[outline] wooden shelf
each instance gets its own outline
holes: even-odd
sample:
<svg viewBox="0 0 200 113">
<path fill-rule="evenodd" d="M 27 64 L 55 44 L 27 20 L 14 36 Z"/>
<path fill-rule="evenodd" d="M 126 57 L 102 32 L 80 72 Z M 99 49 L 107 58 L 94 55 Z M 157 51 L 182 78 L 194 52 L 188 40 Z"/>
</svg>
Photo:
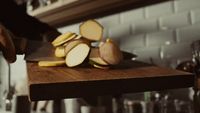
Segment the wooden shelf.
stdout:
<svg viewBox="0 0 200 113">
<path fill-rule="evenodd" d="M 34 12 L 31 14 L 40 20 L 49 24 L 56 27 L 60 26 L 67 25 L 83 21 L 87 19 L 96 18 L 112 14 L 127 10 L 128 10 L 145 6 L 149 5 L 166 1 L 170 1 L 168 0 L 70 0 L 70 2 L 68 3 L 61 3 L 59 2 L 54 4 L 53 3 L 51 7 L 47 7 L 40 10 L 44 10 L 42 11 L 37 11 L 41 9 L 39 9 Z"/>
<path fill-rule="evenodd" d="M 120 66 L 107 70 L 96 69 L 91 67 L 79 67 L 75 68 L 59 67 L 38 67 L 37 63 L 33 63 L 27 62 L 28 75 L 29 91 L 29 96 L 32 101 L 38 100 L 61 99 L 65 98 L 82 97 L 94 96 L 109 95 L 138 92 L 167 89 L 191 87 L 194 83 L 194 78 L 193 74 L 175 70 L 166 68 L 163 68 L 146 64 L 141 62 L 135 61 L 124 61 Z"/>
</svg>

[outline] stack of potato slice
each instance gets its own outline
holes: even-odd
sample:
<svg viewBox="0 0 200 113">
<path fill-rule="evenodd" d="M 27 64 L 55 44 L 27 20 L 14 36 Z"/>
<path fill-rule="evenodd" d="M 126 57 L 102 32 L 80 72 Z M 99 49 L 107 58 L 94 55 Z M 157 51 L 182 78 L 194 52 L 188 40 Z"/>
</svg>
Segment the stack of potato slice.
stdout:
<svg viewBox="0 0 200 113">
<path fill-rule="evenodd" d="M 117 45 L 111 39 L 107 39 L 104 43 L 102 40 L 103 34 L 103 28 L 97 21 L 93 20 L 89 20 L 84 22 L 80 25 L 80 35 L 76 34 L 77 33 L 68 32 L 57 37 L 52 43 L 52 45 L 56 48 L 55 51 L 55 56 L 57 57 L 64 58 L 64 60 L 62 61 L 42 61 L 38 62 L 39 66 L 55 66 L 66 65 L 69 67 L 73 67 L 77 66 L 81 64 L 85 61 L 88 61 L 88 60 L 85 59 L 89 59 L 89 62 L 91 65 L 97 68 L 103 69 L 107 69 L 112 65 L 116 65 L 122 61 L 123 57 L 122 53 Z M 91 42 L 99 42 L 99 46 L 95 47 L 91 47 Z"/>
</svg>

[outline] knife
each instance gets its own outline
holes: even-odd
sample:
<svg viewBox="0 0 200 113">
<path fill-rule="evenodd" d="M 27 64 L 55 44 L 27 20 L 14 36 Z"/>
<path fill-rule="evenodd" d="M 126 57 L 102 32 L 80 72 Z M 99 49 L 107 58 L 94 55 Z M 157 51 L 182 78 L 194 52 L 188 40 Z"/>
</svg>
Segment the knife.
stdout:
<svg viewBox="0 0 200 113">
<path fill-rule="evenodd" d="M 25 55 L 24 59 L 27 61 L 35 62 L 42 61 L 52 61 L 63 60 L 63 58 L 59 58 L 55 57 L 54 50 L 55 52 L 55 47 L 50 43 L 52 42 L 45 42 L 41 41 L 29 40 L 22 38 L 17 38 L 19 39 L 14 39 L 14 42 L 17 49 L 18 50 L 17 53 L 23 53 L 21 54 L 25 53 Z"/>
<path fill-rule="evenodd" d="M 25 48 L 24 50 L 22 49 L 18 49 L 21 50 L 26 51 L 21 53 L 25 53 L 25 55 L 24 59 L 27 61 L 35 62 L 42 61 L 57 61 L 64 60 L 63 58 L 59 58 L 55 56 L 55 47 L 50 43 L 52 42 L 47 42 L 31 40 L 22 39 L 21 38 L 19 43 L 19 40 L 15 41 L 16 42 L 18 43 L 14 46 L 18 45 L 16 46 L 19 48 Z M 136 55 L 135 54 L 124 51 L 122 51 L 124 58 L 124 60 L 132 60 L 130 59 L 135 58 L 138 56 Z M 16 53 L 20 53 L 19 51 Z"/>
</svg>

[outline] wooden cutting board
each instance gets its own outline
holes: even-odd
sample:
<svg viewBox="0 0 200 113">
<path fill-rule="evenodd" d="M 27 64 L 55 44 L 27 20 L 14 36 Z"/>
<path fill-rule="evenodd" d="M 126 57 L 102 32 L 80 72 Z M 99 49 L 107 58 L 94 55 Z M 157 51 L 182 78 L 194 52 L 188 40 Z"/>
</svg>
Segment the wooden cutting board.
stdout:
<svg viewBox="0 0 200 113">
<path fill-rule="evenodd" d="M 34 62 L 41 61 L 49 61 L 62 60 L 62 58 L 59 58 L 55 57 L 54 53 L 55 49 L 51 43 L 50 42 L 34 41 L 30 41 L 29 39 L 27 46 L 25 54 L 25 60 L 28 61 Z"/>
<path fill-rule="evenodd" d="M 105 95 L 114 95 L 118 94 L 138 92 L 147 91 L 162 90 L 166 89 L 179 88 L 192 87 L 194 83 L 194 78 L 193 74 L 180 71 L 163 67 L 159 67 L 136 61 L 125 61 L 118 66 L 108 70 L 97 69 L 92 67 L 78 67 L 72 68 L 64 67 L 40 67 L 35 63 L 27 63 L 29 95 L 30 99 L 34 101 L 37 100 L 63 99 L 64 98 L 87 97 Z"/>
</svg>

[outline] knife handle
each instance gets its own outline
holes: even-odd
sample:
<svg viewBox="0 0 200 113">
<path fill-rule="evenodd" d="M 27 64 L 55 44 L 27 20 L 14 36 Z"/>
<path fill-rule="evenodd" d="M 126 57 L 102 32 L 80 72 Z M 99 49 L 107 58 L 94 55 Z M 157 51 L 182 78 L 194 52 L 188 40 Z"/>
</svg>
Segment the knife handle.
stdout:
<svg viewBox="0 0 200 113">
<path fill-rule="evenodd" d="M 13 40 L 15 47 L 15 49 L 17 54 L 24 54 L 27 46 L 27 39 L 23 38 L 17 38 L 19 37 L 13 39 Z"/>
<path fill-rule="evenodd" d="M 15 47 L 13 41 L 9 32 L 4 26 L 0 24 L 0 49 L 3 53 L 4 58 L 10 63 L 12 63 L 16 61 L 16 54 Z"/>
</svg>

